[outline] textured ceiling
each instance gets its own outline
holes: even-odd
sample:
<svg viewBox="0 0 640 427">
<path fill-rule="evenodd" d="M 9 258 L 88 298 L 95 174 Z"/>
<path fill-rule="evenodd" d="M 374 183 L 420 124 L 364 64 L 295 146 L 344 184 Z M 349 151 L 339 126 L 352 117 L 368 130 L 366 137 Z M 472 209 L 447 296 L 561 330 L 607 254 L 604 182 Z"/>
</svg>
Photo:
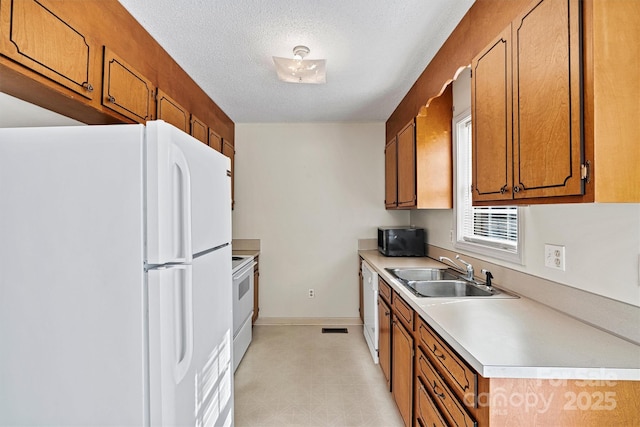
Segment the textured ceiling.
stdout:
<svg viewBox="0 0 640 427">
<path fill-rule="evenodd" d="M 264 122 L 311 122 L 386 121 L 440 47 L 470 7 L 474 0 L 182 0 L 118 0 L 122 4 L 235 123 Z M 300 43 L 312 49 L 307 59 L 327 59 L 327 83 L 323 85 L 304 85 L 281 82 L 277 79 L 272 56 L 292 57 L 292 48 Z"/>
</svg>

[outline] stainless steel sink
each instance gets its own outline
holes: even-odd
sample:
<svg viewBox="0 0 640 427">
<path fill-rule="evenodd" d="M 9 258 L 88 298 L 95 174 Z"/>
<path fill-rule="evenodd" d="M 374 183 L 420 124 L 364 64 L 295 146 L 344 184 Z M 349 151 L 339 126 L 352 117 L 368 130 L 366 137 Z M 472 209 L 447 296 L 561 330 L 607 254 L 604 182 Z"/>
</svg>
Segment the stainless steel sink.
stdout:
<svg viewBox="0 0 640 427">
<path fill-rule="evenodd" d="M 492 286 L 486 286 L 482 283 L 465 279 L 463 274 L 452 269 L 448 268 L 443 269 L 433 268 L 386 268 L 398 281 L 407 287 L 412 293 L 418 297 L 436 297 L 453 298 L 460 297 L 511 298 L 518 298 L 517 296 Z"/>
<path fill-rule="evenodd" d="M 459 275 L 455 274 L 450 270 L 446 268 L 445 269 L 431 268 L 387 268 L 386 270 L 388 271 L 398 279 L 408 281 L 422 281 L 445 280 L 454 280 L 459 279 Z"/>
<path fill-rule="evenodd" d="M 480 296 L 489 297 L 494 294 L 489 290 L 482 289 L 478 286 L 462 280 L 437 280 L 435 281 L 410 281 L 406 284 L 417 296 L 426 297 L 463 297 Z"/>
</svg>

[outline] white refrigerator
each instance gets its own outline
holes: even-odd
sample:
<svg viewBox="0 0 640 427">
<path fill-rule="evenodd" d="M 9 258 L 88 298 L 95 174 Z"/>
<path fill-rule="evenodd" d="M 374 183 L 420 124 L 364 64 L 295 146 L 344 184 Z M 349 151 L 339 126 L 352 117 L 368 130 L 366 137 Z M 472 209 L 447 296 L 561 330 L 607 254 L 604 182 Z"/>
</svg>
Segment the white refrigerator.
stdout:
<svg viewBox="0 0 640 427">
<path fill-rule="evenodd" d="M 230 162 L 228 158 L 160 120 L 142 125 L 121 125 L 42 128 L 0 129 L 0 425 L 99 426 L 233 425 L 233 411 Z"/>
</svg>

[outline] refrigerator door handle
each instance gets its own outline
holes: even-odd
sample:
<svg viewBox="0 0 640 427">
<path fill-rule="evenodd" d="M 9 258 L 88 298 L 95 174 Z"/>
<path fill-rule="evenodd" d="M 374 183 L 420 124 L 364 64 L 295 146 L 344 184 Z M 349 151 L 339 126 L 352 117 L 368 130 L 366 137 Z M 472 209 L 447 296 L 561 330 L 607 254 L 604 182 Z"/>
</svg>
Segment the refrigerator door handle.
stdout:
<svg viewBox="0 0 640 427">
<path fill-rule="evenodd" d="M 176 384 L 180 383 L 188 371 L 192 361 L 193 355 L 194 339 L 193 310 L 193 298 L 192 265 L 176 266 L 174 267 L 185 271 L 178 284 L 174 288 L 175 317 L 174 321 L 175 329 L 175 346 L 176 362 L 174 371 Z"/>
<path fill-rule="evenodd" d="M 188 163 L 183 153 L 177 147 L 172 146 L 170 152 L 170 161 L 175 167 L 173 177 L 173 195 L 175 199 L 173 201 L 175 222 L 173 229 L 176 234 L 174 240 L 182 246 L 179 249 L 178 253 L 183 255 L 184 262 L 188 263 L 192 262 L 193 257 L 191 235 L 191 187 L 190 172 Z"/>
</svg>

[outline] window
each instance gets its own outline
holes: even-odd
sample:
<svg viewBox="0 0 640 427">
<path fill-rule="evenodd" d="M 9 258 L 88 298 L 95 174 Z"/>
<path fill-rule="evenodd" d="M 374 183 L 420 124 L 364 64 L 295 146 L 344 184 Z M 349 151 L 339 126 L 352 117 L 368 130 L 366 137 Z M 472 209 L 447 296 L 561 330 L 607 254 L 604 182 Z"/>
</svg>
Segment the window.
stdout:
<svg viewBox="0 0 640 427">
<path fill-rule="evenodd" d="M 472 163 L 471 149 L 472 127 L 470 111 L 468 110 L 454 118 L 454 135 L 456 160 L 455 169 L 455 178 L 456 195 L 454 204 L 455 214 L 455 247 L 509 261 L 522 263 L 521 250 L 522 246 L 521 225 L 522 220 L 518 207 L 508 206 L 473 207 L 471 189 Z"/>
</svg>

